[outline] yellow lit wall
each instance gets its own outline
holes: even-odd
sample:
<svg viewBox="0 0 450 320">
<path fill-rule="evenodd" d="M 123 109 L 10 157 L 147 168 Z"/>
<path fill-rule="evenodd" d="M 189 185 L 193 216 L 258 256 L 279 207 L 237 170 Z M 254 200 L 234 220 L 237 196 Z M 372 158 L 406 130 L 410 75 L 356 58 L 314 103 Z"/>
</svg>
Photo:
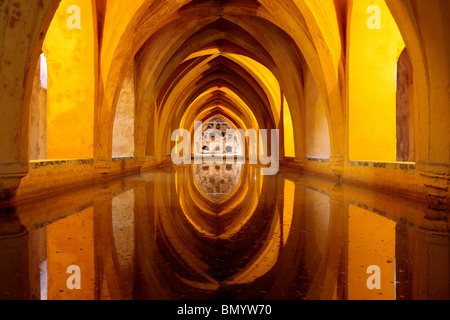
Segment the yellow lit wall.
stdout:
<svg viewBox="0 0 450 320">
<path fill-rule="evenodd" d="M 284 139 L 285 157 L 295 157 L 296 155 L 295 153 L 294 134 L 292 118 L 291 113 L 286 99 L 284 96 Z"/>
<path fill-rule="evenodd" d="M 396 296 L 395 287 L 395 247 L 396 223 L 386 218 L 352 205 L 350 205 L 349 210 L 348 255 L 349 259 L 348 264 L 348 296 L 349 300 L 394 300 Z M 381 273 L 381 289 L 376 289 L 370 290 L 367 286 L 367 281 L 371 275 L 367 273 L 367 268 L 373 265 L 380 267 Z"/>
<path fill-rule="evenodd" d="M 349 73 L 349 150 L 350 160 L 385 161 L 396 161 L 396 94 L 395 83 L 397 58 L 404 46 L 403 40 L 396 24 L 384 0 L 354 0 L 352 7 L 348 34 L 349 40 L 349 57 L 348 61 Z M 381 14 L 380 18 L 381 24 L 381 29 L 369 29 L 368 22 L 373 13 L 368 13 L 368 8 L 372 5 L 379 6 Z"/>
<path fill-rule="evenodd" d="M 94 65 L 95 61 L 94 28 L 91 0 L 63 0 L 60 5 L 53 19 L 44 42 L 43 49 L 48 65 L 47 127 L 47 159 L 55 159 L 93 158 L 95 87 Z M 66 13 L 71 5 L 77 5 L 80 9 L 81 29 L 69 29 L 67 21 L 71 18 L 72 12 Z"/>
<path fill-rule="evenodd" d="M 326 118 L 324 101 L 320 95 L 319 90 L 309 69 L 306 75 L 305 89 L 306 109 L 306 156 L 312 158 L 330 158 L 330 138 L 327 118 Z"/>
</svg>

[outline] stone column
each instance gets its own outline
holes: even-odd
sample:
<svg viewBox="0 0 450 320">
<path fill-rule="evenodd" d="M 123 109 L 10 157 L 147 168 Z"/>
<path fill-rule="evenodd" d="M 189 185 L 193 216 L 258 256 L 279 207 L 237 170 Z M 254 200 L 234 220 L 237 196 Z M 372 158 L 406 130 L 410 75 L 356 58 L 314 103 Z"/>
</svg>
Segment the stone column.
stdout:
<svg viewBox="0 0 450 320">
<path fill-rule="evenodd" d="M 29 147 L 29 106 L 33 82 L 34 74 L 47 28 L 60 0 L 44 0 L 38 1 L 18 0 L 13 2 L 9 1 L 0 2 L 0 41 L 1 45 L 0 50 L 0 182 L 0 200 L 12 197 L 19 186 L 21 179 L 28 174 Z"/>
<path fill-rule="evenodd" d="M 450 84 L 450 76 L 449 71 L 450 59 L 448 53 L 449 48 L 448 33 L 448 19 L 445 15 L 450 9 L 450 3 L 446 0 L 415 1 L 407 0 L 398 1 L 392 0 L 385 0 L 398 25 L 407 46 L 413 67 L 415 92 L 415 122 L 416 160 L 416 168 L 419 174 L 423 179 L 423 188 L 430 201 L 430 207 L 443 212 L 450 201 L 449 193 L 450 177 L 450 134 L 450 101 L 448 91 Z"/>
</svg>

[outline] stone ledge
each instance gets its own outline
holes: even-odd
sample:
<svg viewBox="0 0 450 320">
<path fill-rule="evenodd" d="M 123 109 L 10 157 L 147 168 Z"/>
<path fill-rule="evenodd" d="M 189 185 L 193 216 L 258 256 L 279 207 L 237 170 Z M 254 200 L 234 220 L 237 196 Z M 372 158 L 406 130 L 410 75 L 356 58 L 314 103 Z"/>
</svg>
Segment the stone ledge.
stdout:
<svg viewBox="0 0 450 320">
<path fill-rule="evenodd" d="M 316 158 L 310 157 L 312 158 L 307 158 L 307 161 L 313 162 L 324 163 L 330 163 L 330 159 L 328 158 Z"/>
<path fill-rule="evenodd" d="M 29 164 L 30 171 L 22 180 L 18 188 L 15 196 L 11 201 L 20 201 L 36 197 L 42 197 L 54 193 L 62 192 L 87 185 L 98 184 L 126 176 L 140 173 L 141 166 L 136 162 L 134 158 L 122 157 L 124 158 L 112 158 L 110 171 L 106 174 L 102 174 L 96 167 L 93 159 L 46 160 L 44 161 L 31 161 Z"/>
<path fill-rule="evenodd" d="M 70 159 L 68 160 L 45 160 L 31 161 L 29 162 L 29 166 L 30 170 L 34 170 L 45 167 L 49 166 L 53 167 L 67 165 L 79 165 L 94 164 L 94 160 L 92 159 Z"/>
<path fill-rule="evenodd" d="M 415 163 L 403 162 L 386 162 L 364 161 L 350 161 L 349 166 L 354 167 L 358 167 L 379 168 L 389 169 L 400 170 L 405 170 L 403 171 L 412 170 L 416 170 L 416 166 Z"/>
</svg>

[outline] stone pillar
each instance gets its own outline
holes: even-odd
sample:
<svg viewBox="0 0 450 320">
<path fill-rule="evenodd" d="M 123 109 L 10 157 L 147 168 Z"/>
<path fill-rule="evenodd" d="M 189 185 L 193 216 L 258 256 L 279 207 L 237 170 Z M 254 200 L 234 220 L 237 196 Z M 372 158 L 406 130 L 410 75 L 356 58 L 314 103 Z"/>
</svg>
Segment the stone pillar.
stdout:
<svg viewBox="0 0 450 320">
<path fill-rule="evenodd" d="M 113 98 L 109 97 L 109 99 L 105 98 L 105 93 L 100 89 L 98 100 L 100 103 L 96 111 L 94 134 L 94 163 L 95 167 L 100 174 L 105 175 L 110 174 L 112 167 L 112 148 L 113 132 L 114 114 L 112 113 L 116 110 L 111 107 Z"/>
<path fill-rule="evenodd" d="M 34 74 L 47 28 L 60 0 L 44 0 L 38 1 L 18 0 L 13 2 L 9 1 L 0 2 L 0 25 L 4 26 L 0 31 L 0 99 L 1 103 L 0 110 L 0 200 L 14 196 L 22 178 L 28 174 L 29 146 L 29 106 Z"/>
<path fill-rule="evenodd" d="M 416 163 L 416 169 L 423 178 L 423 187 L 430 200 L 430 207 L 440 211 L 444 210 L 449 203 L 450 165 L 450 137 L 448 133 L 450 129 L 450 102 L 448 92 L 450 85 L 448 46 L 448 18 L 443 14 L 450 10 L 450 3 L 446 0 L 415 1 L 409 0 L 398 1 L 394 0 L 385 0 L 397 23 L 407 46 L 413 67 L 415 92 L 414 100 L 415 118 Z"/>
</svg>

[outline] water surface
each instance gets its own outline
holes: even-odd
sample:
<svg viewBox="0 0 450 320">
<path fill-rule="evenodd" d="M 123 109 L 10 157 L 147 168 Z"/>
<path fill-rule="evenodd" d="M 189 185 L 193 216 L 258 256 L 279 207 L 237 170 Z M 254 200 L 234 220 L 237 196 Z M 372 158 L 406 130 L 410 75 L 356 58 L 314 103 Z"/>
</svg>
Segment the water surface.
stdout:
<svg viewBox="0 0 450 320">
<path fill-rule="evenodd" d="M 262 176 L 259 168 L 241 164 L 229 165 L 206 165 L 164 168 L 158 171 L 69 192 L 44 199 L 36 199 L 0 209 L 0 299 L 82 299 L 87 300 L 114 299 L 181 299 L 185 300 L 212 299 L 254 300 L 305 299 L 309 300 L 398 299 L 449 299 L 449 231 L 446 215 L 429 209 L 427 204 L 372 190 L 345 186 L 284 169 L 276 176 Z"/>
</svg>

